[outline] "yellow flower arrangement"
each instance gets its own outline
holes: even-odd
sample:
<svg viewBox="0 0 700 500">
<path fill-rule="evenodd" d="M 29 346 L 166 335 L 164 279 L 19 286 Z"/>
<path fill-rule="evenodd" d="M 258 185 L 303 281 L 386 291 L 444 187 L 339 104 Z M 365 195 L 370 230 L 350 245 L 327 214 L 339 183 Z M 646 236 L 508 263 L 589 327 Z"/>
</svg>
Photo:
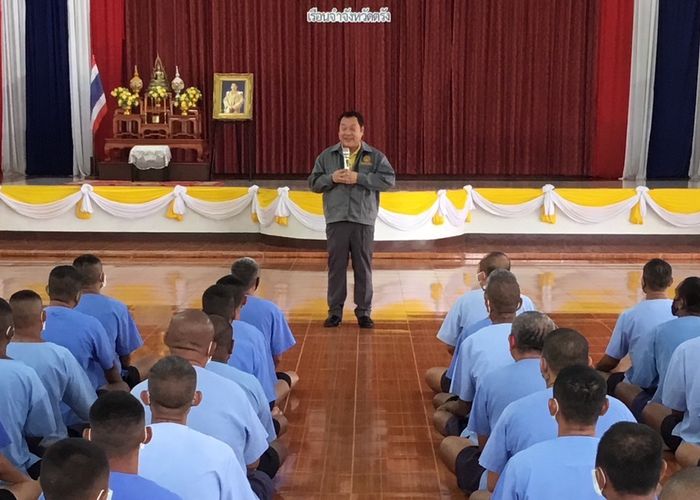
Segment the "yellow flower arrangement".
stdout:
<svg viewBox="0 0 700 500">
<path fill-rule="evenodd" d="M 123 109 L 125 114 L 129 114 L 132 108 L 139 106 L 139 98 L 137 93 L 133 93 L 130 89 L 123 87 L 118 87 L 113 89 L 110 94 L 117 99 L 117 103 L 119 107 Z"/>
<path fill-rule="evenodd" d="M 156 100 L 157 104 L 166 97 L 167 93 L 167 89 L 164 87 L 159 85 L 149 89 L 148 92 L 148 96 Z"/>
<path fill-rule="evenodd" d="M 176 104 L 181 110 L 183 115 L 187 115 L 189 110 L 190 109 L 196 107 L 197 102 L 201 99 L 202 95 L 201 91 L 195 87 L 189 87 L 176 97 Z"/>
</svg>

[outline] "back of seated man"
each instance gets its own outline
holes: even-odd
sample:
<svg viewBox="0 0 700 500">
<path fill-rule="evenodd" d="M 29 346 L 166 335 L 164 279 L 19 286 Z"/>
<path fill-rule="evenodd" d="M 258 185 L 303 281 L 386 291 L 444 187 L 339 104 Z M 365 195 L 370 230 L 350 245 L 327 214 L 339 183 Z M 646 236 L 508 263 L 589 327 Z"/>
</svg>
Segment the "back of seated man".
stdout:
<svg viewBox="0 0 700 500">
<path fill-rule="evenodd" d="M 591 471 L 595 463 L 599 440 L 596 436 L 596 424 L 599 417 L 607 411 L 606 384 L 602 376 L 592 368 L 584 366 L 569 366 L 560 372 L 553 385 L 553 396 L 548 403 L 548 411 L 556 420 L 558 428 L 557 438 L 535 444 L 510 459 L 498 481 L 492 497 L 493 500 L 531 499 L 552 499 L 595 500 L 600 498 L 592 481 Z"/>
<path fill-rule="evenodd" d="M 120 366 L 111 340 L 101 323 L 95 318 L 74 310 L 80 300 L 82 285 L 82 276 L 73 266 L 57 266 L 50 272 L 48 285 L 49 305 L 46 309 L 46 324 L 43 336 L 44 340 L 63 346 L 70 351 L 87 374 L 91 382 L 93 389 L 97 390 L 109 384 L 116 389 L 127 389 L 122 380 Z"/>
<path fill-rule="evenodd" d="M 241 311 L 240 319 L 255 326 L 265 334 L 270 344 L 271 353 L 277 365 L 280 356 L 295 345 L 296 341 L 287 322 L 285 315 L 278 306 L 271 301 L 259 298 L 254 295 L 260 285 L 260 268 L 254 259 L 246 257 L 236 260 L 231 267 L 231 275 L 240 280 L 248 289 L 248 299 Z"/>
<path fill-rule="evenodd" d="M 493 428 L 479 460 L 480 465 L 488 471 L 488 489 L 492 491 L 508 460 L 519 452 L 537 443 L 555 438 L 557 434 L 557 427 L 548 410 L 548 402 L 552 397 L 552 387 L 559 373 L 565 368 L 572 366 L 592 366 L 588 342 L 578 331 L 565 328 L 560 328 L 551 332 L 545 337 L 541 359 L 541 373 L 549 389 L 528 395 L 508 405 Z M 614 423 L 622 421 L 636 422 L 633 416 L 621 402 L 614 398 L 608 396 L 608 409 L 597 422 L 596 436 L 601 437 Z"/>
<path fill-rule="evenodd" d="M 443 440 L 440 447 L 440 456 L 443 461 L 456 475 L 460 489 L 466 492 L 477 491 L 484 469 L 478 463 L 479 449 L 483 450 L 491 430 L 507 405 L 529 394 L 545 389 L 546 385 L 540 373 L 540 358 L 545 336 L 556 328 L 554 322 L 544 313 L 529 311 L 522 314 L 513 321 L 511 334 L 509 338 L 510 350 L 515 363 L 498 369 L 484 376 L 476 392 L 467 427 L 460 437 L 450 436 Z M 467 432 L 478 435 L 478 447 L 466 436 Z"/>
<path fill-rule="evenodd" d="M 643 418 L 651 427 L 660 432 L 665 443 L 671 451 L 677 452 L 677 458 L 682 465 L 689 466 L 696 466 L 700 461 L 700 338 L 695 338 L 680 345 L 674 352 L 670 360 L 663 387 L 663 406 L 653 403 L 648 404 L 643 413 Z M 685 442 L 684 450 L 678 448 Z"/>
<path fill-rule="evenodd" d="M 0 452 L 0 500 L 15 500 L 34 499 L 38 497 L 40 493 L 40 488 L 39 484 L 17 468 Z M 0 421 L 0 451 L 11 444 L 11 439 Z"/>
<path fill-rule="evenodd" d="M 198 374 L 189 362 L 176 356 L 170 356 L 162 359 L 152 367 L 146 388 L 140 394 L 142 401 L 149 406 L 153 418 L 151 427 L 152 437 L 141 452 L 139 470 L 141 475 L 180 495 L 185 500 L 209 499 L 214 500 L 257 500 L 231 448 L 221 441 L 187 427 L 188 413 L 206 399 L 207 394 L 196 390 Z M 271 490 L 262 495 L 258 491 L 259 499 L 273 498 Z"/>
<path fill-rule="evenodd" d="M 260 384 L 254 376 L 239 370 L 227 364 L 235 345 L 231 324 L 220 316 L 212 315 L 209 317 L 214 327 L 216 348 L 211 361 L 207 364 L 206 368 L 238 384 L 246 394 L 250 403 L 268 434 L 269 449 L 261 458 L 258 468 L 273 478 L 286 458 L 286 447 L 277 438 L 280 424 L 273 419 L 269 405 L 266 400 L 265 395 Z"/>
<path fill-rule="evenodd" d="M 694 338 L 700 337 L 700 277 L 688 277 L 676 289 L 672 307 L 673 313 L 677 318 L 657 326 L 649 335 L 642 339 L 633 367 L 633 372 L 627 381 L 619 383 L 616 388 L 615 393 L 632 411 L 639 419 L 649 401 L 661 403 L 663 395 L 665 375 L 672 355 L 676 348 L 684 342 Z"/>
<path fill-rule="evenodd" d="M 10 444 L 3 448 L 2 452 L 14 467 L 27 472 L 34 480 L 39 476 L 40 458 L 28 448 L 27 438 L 35 438 L 43 446 L 47 446 L 58 439 L 56 423 L 46 390 L 35 371 L 20 361 L 12 360 L 7 356 L 6 349 L 14 334 L 14 327 L 11 307 L 4 299 L 0 299 L 0 419 L 9 437 Z"/>
<path fill-rule="evenodd" d="M 110 339 L 114 345 L 114 349 L 120 361 L 122 377 L 129 387 L 135 386 L 147 373 L 141 374 L 139 370 L 132 362 L 131 354 L 143 345 L 143 341 L 139 331 L 126 305 L 118 300 L 102 295 L 101 291 L 106 285 L 106 279 L 101 260 L 94 255 L 86 254 L 78 257 L 73 261 L 73 265 L 79 272 L 82 278 L 82 294 L 76 310 L 98 319 L 105 329 Z"/>
<path fill-rule="evenodd" d="M 620 422 L 612 426 L 601 438 L 596 455 L 595 472 L 595 484 L 602 495 L 609 500 L 656 500 L 660 488 L 660 481 L 666 471 L 666 462 L 662 459 L 663 448 L 660 436 L 646 425 L 624 422 Z"/>
<path fill-rule="evenodd" d="M 700 467 L 692 467 L 680 471 L 675 474 L 667 481 L 662 490 L 659 500 L 689 500 L 695 497 L 700 489 Z"/>
<path fill-rule="evenodd" d="M 269 344 L 266 340 L 264 334 L 254 326 L 237 319 L 241 309 L 245 303 L 247 289 L 232 276 L 228 275 L 220 280 L 223 284 L 211 285 L 202 295 L 202 310 L 209 315 L 216 315 L 226 318 L 235 330 L 236 338 L 236 348 L 233 354 L 229 359 L 228 364 L 245 372 L 254 375 L 260 382 L 272 409 L 278 396 L 278 387 L 284 384 L 284 392 L 288 393 L 289 385 L 277 379 L 274 362 L 270 350 Z M 233 281 L 238 284 L 229 284 Z"/>
<path fill-rule="evenodd" d="M 464 340 L 460 346 L 460 350 L 455 363 L 455 374 L 449 391 L 459 399 L 449 401 L 437 409 L 434 416 L 435 427 L 444 435 L 459 435 L 466 426 L 467 419 L 476 390 L 482 377 L 499 368 L 514 362 L 510 352 L 508 339 L 510 335 L 512 322 L 515 318 L 517 309 L 521 306 L 520 290 L 517 280 L 513 274 L 508 271 L 500 269 L 491 273 L 485 291 L 485 297 L 493 325 L 484 328 Z"/>
<path fill-rule="evenodd" d="M 149 443 L 152 437 L 151 427 L 146 427 L 144 407 L 133 395 L 119 390 L 103 393 L 90 409 L 90 427 L 84 431 L 84 438 L 98 445 L 105 453 L 109 461 L 110 471 L 109 483 L 116 499 L 146 498 L 150 500 L 181 500 L 179 496 L 150 480 L 138 475 L 139 471 L 139 455 L 141 446 Z"/>
<path fill-rule="evenodd" d="M 62 439 L 68 436 L 68 429 L 63 417 L 62 403 L 74 413 L 82 423 L 87 423 L 90 407 L 96 398 L 96 394 L 85 372 L 71 353 L 66 348 L 50 342 L 45 342 L 42 336 L 45 315 L 41 298 L 35 291 L 23 290 L 12 295 L 10 299 L 15 327 L 15 335 L 7 348 L 8 356 L 22 362 L 35 370 L 47 391 L 56 424 L 57 436 Z"/>
<path fill-rule="evenodd" d="M 605 372 L 610 372 L 616 368 L 622 359 L 629 355 L 633 366 L 628 372 L 628 377 L 632 377 L 635 363 L 636 352 L 641 344 L 640 340 L 648 335 L 657 326 L 673 319 L 673 314 L 671 309 L 672 301 L 666 297 L 667 289 L 673 284 L 672 268 L 667 262 L 661 259 L 655 258 L 644 264 L 641 286 L 646 298 L 633 307 L 625 311 L 619 316 L 604 355 L 596 365 L 596 369 Z M 608 393 L 613 396 L 616 385 L 626 377 L 623 372 L 610 374 L 608 381 Z"/>
<path fill-rule="evenodd" d="M 476 277 L 480 287 L 467 292 L 460 297 L 450 309 L 443 322 L 437 334 L 437 338 L 447 345 L 451 354 L 466 336 L 479 330 L 470 328 L 478 323 L 483 327 L 490 324 L 488 320 L 489 313 L 486 308 L 483 293 L 488 278 L 493 270 L 502 269 L 510 271 L 512 265 L 509 258 L 504 252 L 491 252 L 480 260 Z M 445 379 L 448 375 L 445 367 L 433 367 L 426 372 L 425 379 L 429 387 L 435 392 L 449 392 L 450 381 Z M 517 313 L 535 310 L 534 304 L 530 298 L 522 295 L 522 304 Z"/>
<path fill-rule="evenodd" d="M 78 438 L 69 438 L 60 441 L 51 446 L 46 452 L 42 461 L 40 482 L 45 500 L 109 500 L 112 496 L 109 487 L 109 464 L 105 453 L 96 445 L 88 441 Z"/>
<path fill-rule="evenodd" d="M 267 433 L 249 402 L 245 392 L 234 382 L 204 368 L 216 349 L 213 325 L 205 313 L 194 310 L 186 310 L 173 316 L 165 336 L 165 343 L 168 347 L 171 355 L 178 356 L 190 362 L 196 373 L 197 390 L 206 395 L 201 404 L 194 407 L 187 417 L 187 424 L 191 428 L 220 440 L 229 445 L 233 450 L 243 471 L 247 468 L 252 481 L 259 481 L 265 489 L 271 480 L 265 473 L 256 470 L 262 455 L 268 451 Z M 132 395 L 138 396 L 147 389 L 147 380 L 136 386 L 132 391 Z M 150 410 L 146 407 L 146 420 L 150 422 Z"/>
</svg>

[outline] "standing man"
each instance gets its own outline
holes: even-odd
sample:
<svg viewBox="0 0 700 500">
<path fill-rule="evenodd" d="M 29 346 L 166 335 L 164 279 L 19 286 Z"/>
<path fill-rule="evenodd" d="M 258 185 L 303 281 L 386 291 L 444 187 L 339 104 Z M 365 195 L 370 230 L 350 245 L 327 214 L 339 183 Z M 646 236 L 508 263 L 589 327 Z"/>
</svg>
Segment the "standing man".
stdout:
<svg viewBox="0 0 700 500">
<path fill-rule="evenodd" d="M 328 316 L 324 323 L 324 327 L 336 327 L 340 325 L 347 292 L 347 283 L 346 279 L 348 255 L 352 257 L 355 284 L 354 288 L 355 312 L 360 328 L 373 328 L 374 324 L 370 316 L 373 291 L 372 284 L 372 261 L 374 226 L 378 214 L 379 192 L 392 187 L 395 182 L 395 173 L 386 156 L 381 152 L 362 141 L 364 130 L 364 119 L 358 111 L 346 111 L 338 118 L 338 130 L 339 143 L 324 150 L 317 158 L 309 180 L 310 190 L 323 194 L 324 213 L 327 225 L 326 229 L 328 257 Z"/>
</svg>

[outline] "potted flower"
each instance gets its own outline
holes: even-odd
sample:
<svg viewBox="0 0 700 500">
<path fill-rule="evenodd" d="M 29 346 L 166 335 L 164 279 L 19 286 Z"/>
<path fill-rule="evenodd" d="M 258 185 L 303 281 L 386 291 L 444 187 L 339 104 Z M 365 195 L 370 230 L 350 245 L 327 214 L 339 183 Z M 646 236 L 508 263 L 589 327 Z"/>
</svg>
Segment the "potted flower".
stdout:
<svg viewBox="0 0 700 500">
<path fill-rule="evenodd" d="M 195 87 L 189 87 L 176 97 L 176 105 L 180 108 L 182 112 L 181 114 L 184 116 L 188 115 L 189 109 L 195 108 L 202 95 L 201 91 Z"/>
<path fill-rule="evenodd" d="M 148 95 L 149 97 L 155 100 L 157 106 L 159 106 L 167 94 L 167 89 L 163 86 L 157 85 L 148 89 Z"/>
<path fill-rule="evenodd" d="M 111 91 L 111 95 L 117 99 L 117 104 L 123 111 L 125 115 L 131 114 L 132 108 L 138 106 L 139 104 L 138 94 L 131 91 L 131 90 L 124 87 L 117 87 Z"/>
</svg>

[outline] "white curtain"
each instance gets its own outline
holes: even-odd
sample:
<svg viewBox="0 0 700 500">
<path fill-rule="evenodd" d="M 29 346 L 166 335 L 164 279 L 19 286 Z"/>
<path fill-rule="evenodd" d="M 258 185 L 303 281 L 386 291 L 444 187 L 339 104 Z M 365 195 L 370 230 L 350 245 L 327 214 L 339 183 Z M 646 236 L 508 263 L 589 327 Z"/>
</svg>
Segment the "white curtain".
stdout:
<svg viewBox="0 0 700 500">
<path fill-rule="evenodd" d="M 2 55 L 3 77 L 3 100 L 2 161 L 2 170 L 7 176 L 24 175 L 26 171 L 26 145 L 25 141 L 26 123 L 26 96 L 25 21 L 26 17 L 25 0 L 2 0 Z"/>
<path fill-rule="evenodd" d="M 79 177 L 90 175 L 90 159 L 92 155 L 92 138 L 90 96 L 91 60 L 90 27 L 90 0 L 68 0 L 69 61 L 70 86 L 71 94 L 71 122 L 73 146 L 73 175 Z"/>
<path fill-rule="evenodd" d="M 631 71 L 626 152 L 623 178 L 627 180 L 642 180 L 646 178 L 648 151 L 654 98 L 653 94 L 655 73 L 659 0 L 635 0 Z"/>
</svg>

